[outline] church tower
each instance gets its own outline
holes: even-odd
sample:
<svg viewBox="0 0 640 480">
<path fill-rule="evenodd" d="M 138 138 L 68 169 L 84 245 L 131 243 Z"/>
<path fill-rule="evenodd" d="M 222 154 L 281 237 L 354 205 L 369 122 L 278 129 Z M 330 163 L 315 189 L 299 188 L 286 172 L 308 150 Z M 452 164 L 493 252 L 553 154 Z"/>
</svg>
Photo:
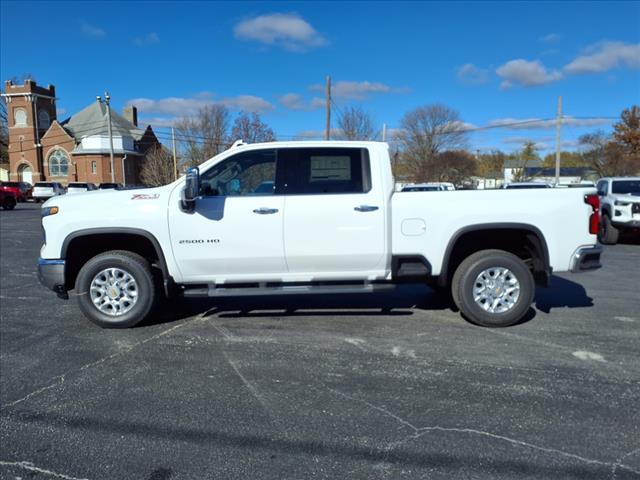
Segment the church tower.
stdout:
<svg viewBox="0 0 640 480">
<path fill-rule="evenodd" d="M 26 79 L 23 85 L 16 85 L 11 81 L 5 81 L 5 91 L 2 95 L 7 105 L 7 116 L 9 132 L 10 181 L 24 181 L 32 184 L 45 179 L 42 151 L 40 140 L 56 117 L 55 88 L 52 84 L 45 88 L 37 85 L 33 79 Z"/>
</svg>

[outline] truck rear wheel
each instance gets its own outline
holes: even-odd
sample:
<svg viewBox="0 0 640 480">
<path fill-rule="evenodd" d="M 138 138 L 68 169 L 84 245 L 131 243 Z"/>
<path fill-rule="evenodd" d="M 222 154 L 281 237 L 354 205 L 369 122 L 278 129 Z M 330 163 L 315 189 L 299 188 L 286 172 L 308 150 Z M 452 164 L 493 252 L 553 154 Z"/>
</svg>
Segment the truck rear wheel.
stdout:
<svg viewBox="0 0 640 480">
<path fill-rule="evenodd" d="M 508 252 L 500 250 L 484 250 L 475 253 L 466 258 L 458 267 L 453 277 L 452 284 L 452 296 L 456 304 L 464 316 L 473 323 L 488 327 L 504 327 L 512 325 L 521 320 L 529 309 L 533 301 L 535 290 L 535 284 L 531 272 L 520 258 Z"/>
<path fill-rule="evenodd" d="M 82 267 L 77 277 L 75 288 L 80 309 L 89 320 L 103 328 L 121 328 L 132 327 L 146 318 L 152 310 L 156 302 L 157 292 L 149 263 L 141 256 L 132 252 L 115 250 L 102 253 L 92 258 Z"/>
<path fill-rule="evenodd" d="M 600 229 L 598 237 L 599 241 L 603 244 L 613 245 L 617 243 L 619 235 L 619 231 L 612 223 L 609 215 L 605 213 L 601 218 Z"/>
</svg>

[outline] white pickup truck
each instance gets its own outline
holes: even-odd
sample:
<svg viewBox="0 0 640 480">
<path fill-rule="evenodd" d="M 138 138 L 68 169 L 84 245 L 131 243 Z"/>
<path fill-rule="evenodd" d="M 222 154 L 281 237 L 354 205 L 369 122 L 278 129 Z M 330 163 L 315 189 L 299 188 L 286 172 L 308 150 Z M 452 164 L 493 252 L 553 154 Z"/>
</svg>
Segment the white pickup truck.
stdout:
<svg viewBox="0 0 640 480">
<path fill-rule="evenodd" d="M 237 145 L 191 170 L 185 177 L 163 187 L 141 190 L 91 192 L 52 198 L 41 208 L 45 240 L 38 263 L 41 282 L 65 299 L 74 288 L 81 310 L 94 323 L 108 328 L 133 326 L 149 315 L 160 296 L 222 296 L 318 293 L 331 294 L 380 291 L 405 282 L 423 282 L 435 288 L 450 289 L 452 299 L 467 320 L 489 327 L 509 326 L 519 321 L 531 307 L 536 284 L 547 286 L 552 272 L 591 270 L 600 267 L 601 248 L 597 244 L 599 200 L 595 189 L 567 189 L 413 192 L 395 193 L 387 144 L 374 142 L 280 142 L 264 144 Z"/>
</svg>

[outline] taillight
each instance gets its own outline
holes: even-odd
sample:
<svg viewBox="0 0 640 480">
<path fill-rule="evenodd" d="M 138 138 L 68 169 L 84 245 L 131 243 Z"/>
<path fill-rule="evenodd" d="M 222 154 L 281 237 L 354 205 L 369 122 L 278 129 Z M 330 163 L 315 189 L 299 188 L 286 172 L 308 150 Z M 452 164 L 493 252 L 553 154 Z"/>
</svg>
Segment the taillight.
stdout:
<svg viewBox="0 0 640 480">
<path fill-rule="evenodd" d="M 598 234 L 599 228 L 600 216 L 599 212 L 600 206 L 600 200 L 598 194 L 589 194 L 584 196 L 584 202 L 592 207 L 592 213 L 589 219 L 589 234 Z"/>
</svg>

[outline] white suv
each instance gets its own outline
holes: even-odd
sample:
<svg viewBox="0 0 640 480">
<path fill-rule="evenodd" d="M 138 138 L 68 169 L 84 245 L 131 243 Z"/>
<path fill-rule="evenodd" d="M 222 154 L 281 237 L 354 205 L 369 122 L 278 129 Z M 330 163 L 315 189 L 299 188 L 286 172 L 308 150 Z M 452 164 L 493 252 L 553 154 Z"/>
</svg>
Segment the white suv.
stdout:
<svg viewBox="0 0 640 480">
<path fill-rule="evenodd" d="M 640 177 L 613 177 L 600 179 L 597 183 L 597 188 L 601 204 L 601 213 L 600 232 L 598 236 L 601 243 L 606 244 L 617 244 L 620 230 L 640 230 Z"/>
<path fill-rule="evenodd" d="M 65 189 L 63 185 L 59 183 L 55 182 L 36 182 L 34 185 L 32 195 L 33 199 L 37 202 L 41 202 L 47 200 L 52 197 L 65 194 Z"/>
</svg>

